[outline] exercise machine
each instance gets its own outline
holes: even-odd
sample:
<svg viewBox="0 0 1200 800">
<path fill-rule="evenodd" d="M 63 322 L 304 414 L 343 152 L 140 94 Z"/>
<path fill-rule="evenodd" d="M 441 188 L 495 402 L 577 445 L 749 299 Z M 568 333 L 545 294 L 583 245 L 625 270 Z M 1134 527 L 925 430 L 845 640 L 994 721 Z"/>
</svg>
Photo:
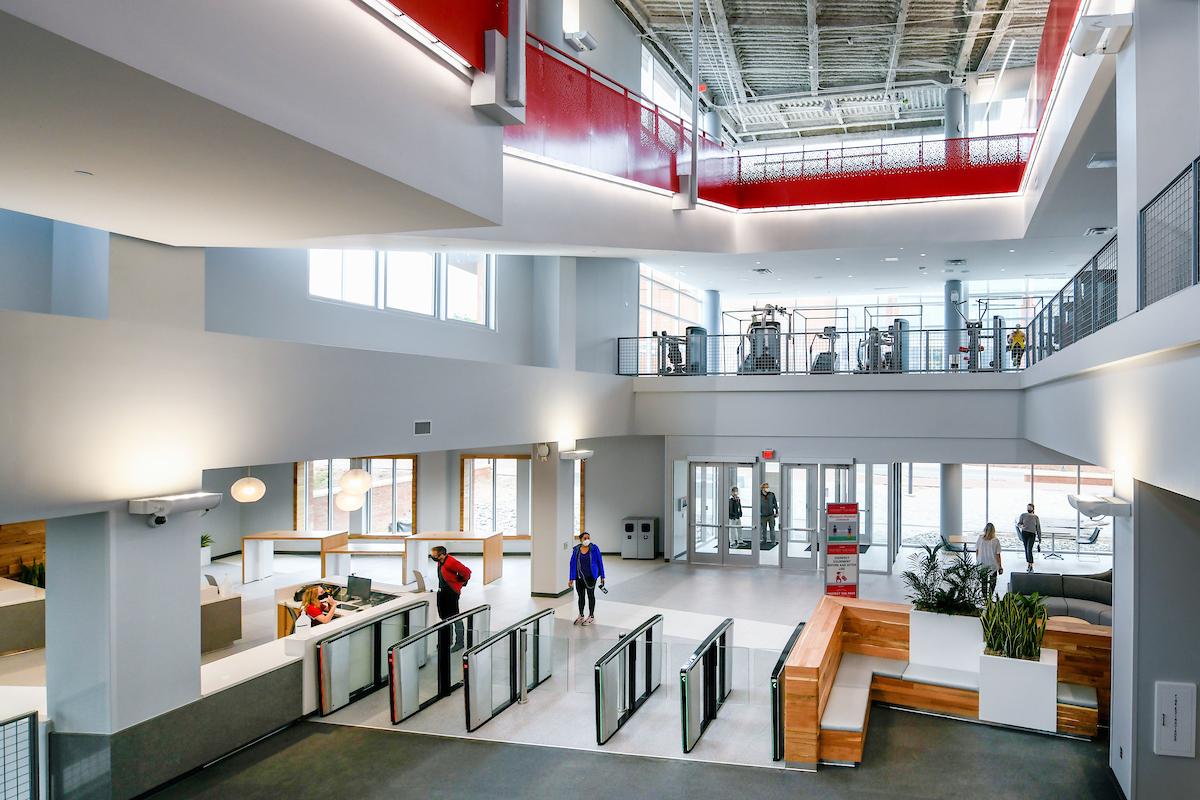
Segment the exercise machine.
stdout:
<svg viewBox="0 0 1200 800">
<path fill-rule="evenodd" d="M 839 336 L 835 326 L 825 326 L 822 332 L 816 334 L 810 349 L 810 359 L 811 363 L 810 374 L 831 374 L 836 372 L 838 357 L 835 347 L 836 340 Z M 828 349 L 817 354 L 815 359 L 811 359 L 811 351 L 818 341 L 823 339 L 828 342 Z"/>
<path fill-rule="evenodd" d="M 775 316 L 781 309 L 768 303 L 763 309 L 753 309 L 751 320 L 739 346 L 739 374 L 779 374 L 781 370 L 781 323 Z"/>
</svg>

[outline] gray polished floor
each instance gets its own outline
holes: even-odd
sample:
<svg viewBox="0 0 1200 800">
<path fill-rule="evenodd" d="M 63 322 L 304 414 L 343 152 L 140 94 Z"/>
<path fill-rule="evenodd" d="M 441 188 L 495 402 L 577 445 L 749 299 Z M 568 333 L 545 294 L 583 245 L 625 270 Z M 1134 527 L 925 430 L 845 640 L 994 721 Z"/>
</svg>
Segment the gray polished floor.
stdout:
<svg viewBox="0 0 1200 800">
<path fill-rule="evenodd" d="M 1025 800 L 1117 800 L 1119 796 L 1107 772 L 1107 747 L 1101 744 L 1051 738 L 880 708 L 874 709 L 864 763 L 856 769 L 825 768 L 814 774 L 697 762 L 418 735 L 341 726 L 300 723 L 200 771 L 153 796 L 162 800 L 285 798 L 299 800 L 351 797 L 361 800 L 561 797 L 579 800 L 648 797 L 658 800 L 741 797 L 759 800 L 820 798 L 828 800 L 1006 798 Z"/>
</svg>

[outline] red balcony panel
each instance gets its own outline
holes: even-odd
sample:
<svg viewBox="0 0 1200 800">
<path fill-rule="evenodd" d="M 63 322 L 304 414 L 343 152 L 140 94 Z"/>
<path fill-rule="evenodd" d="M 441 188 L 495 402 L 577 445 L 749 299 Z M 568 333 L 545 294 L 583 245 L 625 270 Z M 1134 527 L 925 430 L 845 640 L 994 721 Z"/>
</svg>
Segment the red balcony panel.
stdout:
<svg viewBox="0 0 1200 800">
<path fill-rule="evenodd" d="M 484 70 L 484 32 L 495 29 L 507 36 L 507 18 L 508 0 L 456 0 L 452 3 L 445 0 L 385 0 L 390 4 L 411 17 L 414 21 L 477 69 Z"/>
<path fill-rule="evenodd" d="M 1040 129 L 1042 120 L 1062 59 L 1066 53 L 1069 40 L 1082 0 L 1051 0 L 1049 5 L 1029 90 L 1026 112 L 1026 117 L 1034 128 Z"/>
</svg>

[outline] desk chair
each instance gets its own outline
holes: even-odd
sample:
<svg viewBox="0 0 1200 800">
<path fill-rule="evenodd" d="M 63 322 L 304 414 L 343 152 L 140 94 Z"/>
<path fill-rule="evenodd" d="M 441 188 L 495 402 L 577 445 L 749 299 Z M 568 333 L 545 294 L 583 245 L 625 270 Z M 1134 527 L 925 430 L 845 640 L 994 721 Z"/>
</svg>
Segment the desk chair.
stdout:
<svg viewBox="0 0 1200 800">
<path fill-rule="evenodd" d="M 219 585 L 216 579 L 213 575 L 209 574 L 203 574 L 208 584 L 215 587 Z"/>
<path fill-rule="evenodd" d="M 424 593 L 427 591 L 423 574 L 419 571 L 415 571 L 413 572 L 417 585 L 418 593 Z"/>
</svg>

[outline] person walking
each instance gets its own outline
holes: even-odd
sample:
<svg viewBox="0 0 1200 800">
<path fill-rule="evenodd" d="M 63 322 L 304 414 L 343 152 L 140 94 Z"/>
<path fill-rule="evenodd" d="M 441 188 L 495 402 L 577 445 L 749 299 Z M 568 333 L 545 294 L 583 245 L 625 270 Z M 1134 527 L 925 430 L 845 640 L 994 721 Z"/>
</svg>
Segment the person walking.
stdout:
<svg viewBox="0 0 1200 800">
<path fill-rule="evenodd" d="M 976 556 L 977 564 L 988 568 L 988 574 L 985 581 L 986 596 L 991 597 L 995 592 L 999 575 L 1004 573 L 1001 561 L 1001 544 L 996 534 L 994 525 L 990 522 L 985 525 L 983 534 L 977 539 L 976 548 Z"/>
<path fill-rule="evenodd" d="M 430 558 L 438 563 L 438 588 L 436 598 L 439 618 L 443 620 L 460 614 L 460 593 L 471 577 L 471 570 L 450 555 L 445 547 L 440 545 L 432 548 Z M 465 645 L 463 638 L 463 624 L 460 620 L 454 624 L 454 641 L 451 652 L 462 650 Z"/>
<path fill-rule="evenodd" d="M 1034 566 L 1033 548 L 1035 541 L 1040 541 L 1041 533 L 1040 520 L 1034 512 L 1035 506 L 1031 502 L 1027 507 L 1027 512 L 1021 515 L 1018 520 L 1017 525 L 1024 547 L 1027 564 L 1027 572 L 1033 572 Z"/>
<path fill-rule="evenodd" d="M 742 527 L 741 522 L 743 514 L 742 506 L 737 487 L 732 487 L 731 491 L 731 495 L 728 502 L 728 522 L 730 530 L 733 535 L 733 542 L 734 546 L 742 546 Z"/>
<path fill-rule="evenodd" d="M 1024 330 L 1019 327 L 1012 332 L 1008 338 L 1008 348 L 1011 353 L 1014 367 L 1020 370 L 1026 342 Z"/>
<path fill-rule="evenodd" d="M 575 547 L 571 557 L 569 587 L 573 587 L 577 592 L 579 615 L 573 624 L 590 625 L 594 623 L 595 600 L 595 589 L 598 583 L 603 590 L 605 579 L 605 572 L 599 548 L 591 544 L 590 536 L 586 531 L 580 534 L 580 544 Z M 588 616 L 584 617 L 585 598 L 588 604 Z"/>
<path fill-rule="evenodd" d="M 779 511 L 779 505 L 774 493 L 770 491 L 768 483 L 762 483 L 760 490 L 760 543 L 764 545 L 776 542 L 776 521 Z"/>
</svg>

